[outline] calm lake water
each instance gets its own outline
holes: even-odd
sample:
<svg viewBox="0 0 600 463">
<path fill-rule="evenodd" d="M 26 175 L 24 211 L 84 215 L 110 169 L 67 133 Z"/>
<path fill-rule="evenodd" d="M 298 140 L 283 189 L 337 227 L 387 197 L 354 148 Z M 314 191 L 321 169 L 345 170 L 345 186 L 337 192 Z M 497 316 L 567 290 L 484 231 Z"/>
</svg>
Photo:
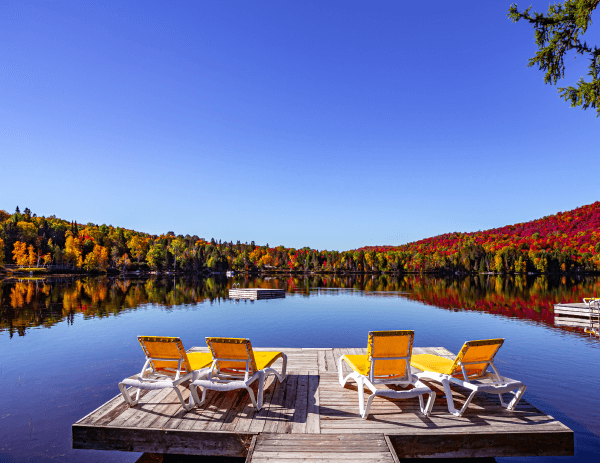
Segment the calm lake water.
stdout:
<svg viewBox="0 0 600 463">
<path fill-rule="evenodd" d="M 117 394 L 117 382 L 140 370 L 144 356 L 135 337 L 139 335 L 180 336 L 187 348 L 204 344 L 205 336 L 250 337 L 254 346 L 311 347 L 366 347 L 368 330 L 411 329 L 416 331 L 415 346 L 443 346 L 456 353 L 466 340 L 499 337 L 507 338 L 497 357 L 500 372 L 528 384 L 525 399 L 575 430 L 576 457 L 522 459 L 526 461 L 582 461 L 594 459 L 600 451 L 600 393 L 594 391 L 600 378 L 600 340 L 584 332 L 555 326 L 552 305 L 559 302 L 578 302 L 584 297 L 600 294 L 600 278 L 495 277 L 481 276 L 456 279 L 410 276 L 405 277 L 244 279 L 173 280 L 89 279 L 26 280 L 18 282 L 0 282 L 0 462 L 135 462 L 140 453 L 71 450 L 70 425 Z M 288 291 L 286 299 L 239 302 L 227 299 L 227 291 L 235 282 L 244 287 L 284 288 Z"/>
</svg>

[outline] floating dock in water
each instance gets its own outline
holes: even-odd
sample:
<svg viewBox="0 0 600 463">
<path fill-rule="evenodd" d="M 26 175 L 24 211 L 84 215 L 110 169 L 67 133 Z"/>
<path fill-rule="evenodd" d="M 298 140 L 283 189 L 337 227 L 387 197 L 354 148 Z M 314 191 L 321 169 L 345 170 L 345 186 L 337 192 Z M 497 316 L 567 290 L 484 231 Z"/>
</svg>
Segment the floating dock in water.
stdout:
<svg viewBox="0 0 600 463">
<path fill-rule="evenodd" d="M 554 305 L 554 310 L 555 324 L 559 326 L 564 326 L 581 328 L 594 333 L 598 333 L 600 322 L 600 308 L 597 303 L 593 303 L 591 306 L 584 303 L 563 303 Z"/>
<path fill-rule="evenodd" d="M 129 408 L 120 394 L 71 426 L 73 448 L 156 453 L 242 457 L 251 462 L 282 461 L 289 463 L 296 461 L 353 462 L 397 462 L 403 458 L 426 457 L 507 457 L 530 456 L 574 456 L 574 438 L 572 430 L 522 399 L 514 412 L 501 407 L 497 396 L 478 394 L 461 418 L 448 413 L 442 386 L 434 382 L 427 383 L 438 393 L 432 414 L 428 418 L 420 413 L 417 399 L 393 400 L 381 397 L 374 399 L 368 420 L 361 419 L 358 410 L 358 396 L 355 382 L 341 387 L 338 380 L 337 359 L 343 354 L 366 354 L 366 348 L 254 348 L 254 350 L 276 350 L 285 352 L 288 357 L 288 378 L 281 384 L 271 377 L 265 391 L 263 408 L 256 413 L 245 389 L 225 392 L 208 391 L 206 403 L 185 413 L 172 389 L 144 391 L 139 406 Z M 412 354 L 431 353 L 454 359 L 453 354 L 442 348 L 415 348 Z M 470 392 L 453 386 L 454 400 L 462 404 Z M 189 397 L 189 389 L 179 386 L 185 398 Z M 196 352 L 207 352 L 205 347 L 189 349 Z M 279 370 L 281 359 L 274 366 Z"/>
<path fill-rule="evenodd" d="M 233 288 L 229 290 L 229 298 L 236 299 L 241 299 L 260 300 L 264 299 L 285 298 L 285 290 L 281 289 L 273 289 L 251 288 Z"/>
</svg>

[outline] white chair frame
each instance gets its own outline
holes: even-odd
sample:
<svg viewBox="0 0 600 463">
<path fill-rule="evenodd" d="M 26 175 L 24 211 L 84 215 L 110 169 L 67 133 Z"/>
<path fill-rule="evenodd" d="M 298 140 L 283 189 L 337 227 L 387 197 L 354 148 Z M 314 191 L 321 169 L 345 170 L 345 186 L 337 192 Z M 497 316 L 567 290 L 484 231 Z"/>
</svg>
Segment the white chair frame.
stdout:
<svg viewBox="0 0 600 463">
<path fill-rule="evenodd" d="M 418 396 L 421 412 L 426 416 L 430 415 L 436 397 L 436 393 L 423 383 L 415 376 L 410 373 L 410 356 L 406 357 L 372 357 L 368 377 L 356 372 L 352 372 L 345 377 L 343 375 L 343 366 L 342 361 L 345 360 L 345 355 L 338 359 L 338 366 L 339 382 L 343 388 L 349 379 L 353 379 L 357 384 L 359 399 L 359 410 L 362 419 L 367 419 L 372 402 L 376 396 L 401 399 L 408 399 Z M 405 376 L 401 378 L 375 378 L 374 371 L 375 362 L 379 360 L 406 360 Z M 395 391 L 387 389 L 377 389 L 375 384 L 393 384 L 404 388 L 411 385 L 415 388 L 405 391 Z M 372 392 L 367 401 L 366 407 L 364 401 L 364 388 L 365 384 Z M 424 405 L 423 394 L 429 394 L 427 405 Z"/>
<path fill-rule="evenodd" d="M 154 368 L 152 361 L 176 361 L 172 358 L 165 358 L 147 357 L 144 365 L 140 373 L 135 377 L 127 378 L 120 382 L 118 386 L 127 404 L 131 407 L 136 406 L 139 402 L 141 390 L 153 390 L 167 388 L 173 388 L 177 395 L 183 408 L 187 411 L 195 406 L 194 396 L 192 393 L 187 405 L 178 386 L 187 381 L 193 381 L 202 378 L 209 374 L 209 369 L 205 368 L 187 373 L 182 376 L 182 359 L 179 359 L 176 372 L 174 378 L 164 374 L 158 373 Z M 134 399 L 130 395 L 127 386 L 138 389 Z M 145 377 L 146 374 L 152 375 L 154 377 Z"/>
<path fill-rule="evenodd" d="M 191 394 L 196 405 L 199 406 L 205 402 L 207 390 L 224 391 L 229 391 L 237 389 L 246 389 L 253 405 L 258 412 L 262 408 L 263 404 L 264 386 L 269 375 L 275 375 L 281 384 L 286 378 L 287 356 L 282 353 L 283 364 L 281 375 L 274 369 L 269 367 L 257 371 L 250 377 L 250 358 L 245 359 L 214 358 L 206 376 L 193 381 L 190 386 Z M 221 372 L 219 366 L 219 361 L 245 362 L 246 366 L 243 379 L 241 379 L 241 375 L 237 375 Z M 257 380 L 259 381 L 256 399 L 253 390 L 249 386 Z M 197 387 L 202 388 L 202 397 L 198 396 Z"/>
<path fill-rule="evenodd" d="M 502 407 L 513 411 L 526 390 L 526 386 L 521 382 L 500 375 L 493 361 L 484 362 L 480 361 L 466 362 L 460 362 L 463 379 L 444 374 L 425 371 L 414 374 L 421 379 L 427 379 L 437 381 L 443 385 L 448 407 L 448 411 L 455 416 L 462 416 L 477 393 L 480 392 L 498 395 Z M 460 410 L 455 408 L 450 383 L 456 384 L 471 390 L 471 392 Z M 475 364 L 482 364 L 483 362 L 487 364 L 481 375 L 475 377 L 469 378 L 464 366 Z M 511 392 L 514 396 L 508 404 L 504 401 L 502 394 Z M 493 373 L 486 371 L 488 367 L 492 367 Z"/>
</svg>

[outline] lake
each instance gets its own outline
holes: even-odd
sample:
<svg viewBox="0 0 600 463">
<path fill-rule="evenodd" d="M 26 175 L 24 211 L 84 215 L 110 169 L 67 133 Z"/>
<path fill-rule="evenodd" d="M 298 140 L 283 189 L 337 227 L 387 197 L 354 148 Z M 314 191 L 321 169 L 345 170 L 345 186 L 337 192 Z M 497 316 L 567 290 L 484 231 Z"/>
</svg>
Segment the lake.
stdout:
<svg viewBox="0 0 600 463">
<path fill-rule="evenodd" d="M 496 359 L 501 374 L 523 381 L 528 387 L 524 399 L 575 430 L 575 457 L 559 460 L 580 461 L 593 458 L 600 450 L 600 395 L 593 390 L 600 377 L 600 340 L 581 330 L 555 326 L 552 305 L 559 302 L 580 302 L 582 298 L 600 294 L 600 277 L 495 276 L 485 275 L 455 279 L 411 275 L 400 277 L 339 277 L 329 276 L 270 278 L 190 279 L 64 278 L 0 282 L 0 378 L 2 389 L 0 404 L 0 462 L 135 462 L 140 453 L 71 450 L 70 425 L 117 394 L 117 382 L 139 371 L 145 358 L 135 336 L 140 335 L 180 336 L 186 348 L 204 345 L 205 336 L 249 337 L 254 346 L 307 347 L 365 347 L 369 330 L 415 329 L 415 346 L 443 346 L 456 353 L 466 340 L 502 337 L 507 339 Z M 227 299 L 227 291 L 235 282 L 244 287 L 283 288 L 288 293 L 285 299 L 238 301 Z M 532 461 L 558 460 L 558 458 L 537 458 Z"/>
</svg>

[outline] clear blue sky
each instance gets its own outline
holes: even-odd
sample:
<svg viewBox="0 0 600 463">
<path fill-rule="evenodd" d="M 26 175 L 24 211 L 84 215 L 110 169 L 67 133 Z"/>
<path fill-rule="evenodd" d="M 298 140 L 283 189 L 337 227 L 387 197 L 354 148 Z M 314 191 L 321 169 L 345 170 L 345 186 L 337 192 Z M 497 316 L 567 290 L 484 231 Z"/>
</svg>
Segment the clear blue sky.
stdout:
<svg viewBox="0 0 600 463">
<path fill-rule="evenodd" d="M 3 1 L 0 11 L 0 209 L 30 208 L 34 213 L 87 223 L 110 224 L 152 233 L 196 234 L 202 237 L 264 244 L 344 250 L 367 245 L 394 245 L 451 231 L 473 231 L 526 221 L 600 200 L 600 121 L 593 110 L 572 109 L 527 61 L 536 52 L 532 28 L 524 22 L 514 24 L 505 16 L 511 0 L 448 2 L 259 1 L 143 1 Z M 568 60 L 568 84 L 586 72 L 584 59 Z M 588 42 L 600 44 L 597 25 L 588 32 Z M 549 2 L 534 2 L 534 9 L 545 11 Z"/>
</svg>

